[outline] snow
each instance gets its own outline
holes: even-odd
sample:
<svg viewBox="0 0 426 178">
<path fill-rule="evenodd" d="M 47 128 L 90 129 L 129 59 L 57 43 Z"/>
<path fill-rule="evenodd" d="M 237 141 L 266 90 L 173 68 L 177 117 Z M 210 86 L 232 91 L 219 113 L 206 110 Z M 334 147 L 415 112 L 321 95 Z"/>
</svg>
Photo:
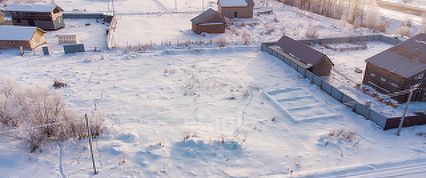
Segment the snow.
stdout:
<svg viewBox="0 0 426 178">
<path fill-rule="evenodd" d="M 7 41 L 11 40 L 16 41 L 26 41 L 30 40 L 37 29 L 37 27 L 31 27 L 17 26 L 7 25 L 4 25 L 0 26 L 0 40 L 4 40 Z"/>
<path fill-rule="evenodd" d="M 52 12 L 57 6 L 54 4 L 47 4 L 36 3 L 32 4 L 8 4 L 5 9 L 5 11 L 9 11 L 22 12 L 20 11 L 27 12 Z"/>
<path fill-rule="evenodd" d="M 85 45 L 86 50 L 92 50 L 96 48 L 98 50 L 106 49 L 106 30 L 107 28 L 105 24 L 100 23 L 95 20 L 89 19 L 64 19 L 66 27 L 55 31 L 50 31 L 45 34 L 45 38 L 48 44 L 47 45 L 51 53 L 59 53 L 63 52 L 63 46 L 59 43 L 57 35 L 77 35 L 80 43 Z"/>
<path fill-rule="evenodd" d="M 270 55 L 260 52 L 258 45 L 263 41 L 276 41 L 284 33 L 297 39 L 305 38 L 305 29 L 311 24 L 318 29 L 319 37 L 348 36 L 372 33 L 371 30 L 353 28 L 338 21 L 305 12 L 273 2 L 274 14 L 257 16 L 252 20 L 233 21 L 226 34 L 199 36 L 190 32 L 190 20 L 202 10 L 202 1 L 188 0 L 177 1 L 178 13 L 173 13 L 173 0 L 124 0 L 115 2 L 118 13 L 118 23 L 114 41 L 119 46 L 135 45 L 149 43 L 159 44 L 163 41 L 188 40 L 205 40 L 225 38 L 230 42 L 241 43 L 241 37 L 245 32 L 251 35 L 250 45 L 241 48 L 231 44 L 223 48 L 197 46 L 179 51 L 167 46 L 148 53 L 130 52 L 121 49 L 96 53 L 87 53 L 68 55 L 61 53 L 55 34 L 77 34 L 83 43 L 102 48 L 105 44 L 105 26 L 92 20 L 66 20 L 67 27 L 58 31 L 46 33 L 46 38 L 54 53 L 50 56 L 42 56 L 39 51 L 27 52 L 23 57 L 13 50 L 0 50 L 0 77 L 14 80 L 25 87 L 50 87 L 55 79 L 66 81 L 70 87 L 57 90 L 64 98 L 65 102 L 83 114 L 92 111 L 96 107 L 105 117 L 103 135 L 94 140 L 94 152 L 99 175 L 94 176 L 86 140 L 71 140 L 45 145 L 42 152 L 29 154 L 25 142 L 18 141 L 11 135 L 3 134 L 4 128 L 0 128 L 0 142 L 9 144 L 0 144 L 0 171 L 5 177 L 261 177 L 275 177 L 311 175 L 315 177 L 363 174 L 365 170 L 382 172 L 389 167 L 394 168 L 407 163 L 419 169 L 419 177 L 425 177 L 422 165 L 426 159 L 425 126 L 404 128 L 400 137 L 395 136 L 395 130 L 383 131 L 372 122 L 358 115 L 323 92 L 291 68 Z M 364 64 L 363 59 L 388 47 L 386 44 L 372 43 L 367 50 L 338 53 L 333 52 L 336 65 L 353 80 L 359 81 L 358 74 L 352 73 L 353 67 Z M 101 0 L 57 0 L 59 4 L 68 11 L 108 11 L 108 2 Z M 264 93 L 278 90 L 295 90 L 300 96 L 285 91 L 279 95 L 292 102 L 291 106 L 286 101 L 279 106 L 285 109 L 306 106 L 304 112 L 290 109 L 284 112 Z M 334 131 L 340 129 L 352 134 L 353 140 L 332 135 Z M 311 119 L 313 111 L 326 118 Z M 207 6 L 216 7 L 215 1 L 208 1 Z M 424 105 L 416 103 L 416 109 L 425 109 Z M 339 78 L 344 82 L 349 79 Z"/>
<path fill-rule="evenodd" d="M 219 0 L 220 5 L 223 7 L 246 7 L 248 4 L 246 0 Z"/>
<path fill-rule="evenodd" d="M 280 4 L 276 6 L 273 14 L 256 16 L 252 19 L 246 20 L 231 20 L 229 25 L 226 29 L 226 33 L 222 34 L 209 34 L 205 36 L 198 35 L 191 30 L 191 24 L 190 20 L 198 15 L 198 12 L 167 13 L 143 15 L 123 15 L 119 16 L 117 24 L 117 30 L 113 33 L 115 46 L 119 48 L 126 48 L 130 46 L 161 46 L 165 44 L 172 44 L 190 42 L 200 42 L 208 43 L 222 40 L 230 44 L 247 44 L 244 36 L 248 36 L 248 43 L 258 45 L 262 42 L 276 41 L 284 34 L 297 39 L 304 38 L 306 32 L 300 29 L 306 29 L 311 25 L 318 29 L 319 37 L 348 36 L 367 34 L 371 33 L 371 30 L 361 29 L 355 31 L 349 26 L 344 25 L 340 21 L 334 20 L 317 15 L 307 14 L 295 8 Z"/>
<path fill-rule="evenodd" d="M 142 177 L 185 177 L 262 176 L 300 174 L 306 171 L 340 168 L 374 163 L 381 164 L 388 162 L 422 158 L 426 157 L 424 138 L 415 135 L 426 131 L 424 126 L 404 128 L 401 137 L 394 136 L 394 130 L 382 131 L 373 123 L 355 114 L 349 109 L 336 101 L 306 80 L 295 71 L 275 58 L 260 52 L 256 49 L 241 49 L 225 48 L 225 49 L 171 53 L 123 53 L 118 51 L 107 53 L 87 53 L 79 55 L 27 56 L 22 57 L 10 55 L 6 52 L 1 54 L 0 76 L 7 76 L 26 86 L 50 86 L 54 79 L 60 79 L 67 82 L 71 87 L 58 90 L 64 97 L 67 103 L 83 112 L 90 112 L 95 102 L 97 107 L 106 117 L 104 135 L 95 140 L 95 154 L 100 176 L 119 177 L 133 176 Z M 47 177 L 61 174 L 72 177 L 91 177 L 91 164 L 86 145 L 88 140 L 78 140 L 63 142 L 61 147 L 55 143 L 45 146 L 43 152 L 34 154 L 26 154 L 25 144 L 13 140 L 9 137 L 1 136 L 2 141 L 10 144 L 0 144 L 0 163 L 9 165 L 0 167 L 1 174 L 17 177 Z M 262 93 L 275 88 L 300 88 L 321 101 L 340 116 L 325 119 L 303 120 L 296 122 L 290 117 L 283 115 Z M 345 142 L 337 142 L 325 145 L 318 141 L 334 129 L 341 128 L 353 132 L 359 141 L 357 145 Z M 307 102 L 299 100 L 302 105 Z M 292 117 L 301 118 L 297 114 Z"/>
<path fill-rule="evenodd" d="M 399 3 L 401 4 L 410 6 L 420 8 L 425 8 L 426 10 L 426 2 L 423 0 L 411 0 L 407 1 L 401 0 L 383 0 L 381 1 L 386 1 L 395 3 Z"/>
</svg>

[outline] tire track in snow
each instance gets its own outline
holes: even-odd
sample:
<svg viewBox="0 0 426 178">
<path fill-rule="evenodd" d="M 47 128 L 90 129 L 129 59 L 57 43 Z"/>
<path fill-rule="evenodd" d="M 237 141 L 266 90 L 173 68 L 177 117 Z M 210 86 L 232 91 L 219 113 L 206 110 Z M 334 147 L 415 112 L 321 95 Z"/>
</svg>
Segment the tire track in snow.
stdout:
<svg viewBox="0 0 426 178">
<path fill-rule="evenodd" d="M 67 178 L 67 177 L 64 172 L 63 163 L 63 147 L 62 143 L 57 142 L 59 149 L 59 162 L 58 167 L 60 176 L 63 178 Z"/>
<path fill-rule="evenodd" d="M 165 12 L 170 11 L 158 0 L 152 0 L 160 9 L 160 10 Z"/>
</svg>

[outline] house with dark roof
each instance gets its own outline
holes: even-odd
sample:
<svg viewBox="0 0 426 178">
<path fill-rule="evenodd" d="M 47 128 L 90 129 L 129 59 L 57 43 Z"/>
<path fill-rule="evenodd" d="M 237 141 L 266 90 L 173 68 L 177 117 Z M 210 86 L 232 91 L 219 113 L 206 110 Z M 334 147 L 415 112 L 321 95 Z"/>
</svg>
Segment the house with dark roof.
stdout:
<svg viewBox="0 0 426 178">
<path fill-rule="evenodd" d="M 334 65 L 328 56 L 302 43 L 292 39 L 284 35 L 276 44 L 279 48 L 278 52 L 279 52 L 289 60 L 310 71 L 319 76 L 329 76 L 332 68 Z"/>
<path fill-rule="evenodd" d="M 223 33 L 225 32 L 226 24 L 225 18 L 220 14 L 214 10 L 210 8 L 209 9 L 191 20 L 192 24 L 192 30 L 198 34 L 203 33 Z"/>
<path fill-rule="evenodd" d="M 34 4 L 10 4 L 5 7 L 5 12 L 11 16 L 14 25 L 27 26 L 33 26 L 41 28 L 45 30 L 56 30 L 65 27 L 63 16 L 63 11 L 60 7 L 55 4 L 40 4 L 36 3 Z"/>
<path fill-rule="evenodd" d="M 253 0 L 217 0 L 218 8 L 219 13 L 226 17 L 231 19 L 234 18 L 253 18 L 253 14 L 254 6 L 255 4 Z"/>
<path fill-rule="evenodd" d="M 419 89 L 414 93 L 413 98 L 414 101 L 426 101 L 426 34 L 420 34 L 399 44 L 366 60 L 367 65 L 363 80 L 363 84 L 371 86 L 381 92 L 387 94 L 406 90 L 415 85 L 418 84 L 420 85 Z M 408 94 L 395 97 L 399 102 L 404 102 L 407 100 Z"/>
<path fill-rule="evenodd" d="M 46 43 L 44 36 L 44 31 L 37 27 L 26 27 L 20 26 L 4 25 L 0 25 L 0 48 L 18 48 L 22 47 L 26 49 L 33 49 L 41 45 Z"/>
</svg>

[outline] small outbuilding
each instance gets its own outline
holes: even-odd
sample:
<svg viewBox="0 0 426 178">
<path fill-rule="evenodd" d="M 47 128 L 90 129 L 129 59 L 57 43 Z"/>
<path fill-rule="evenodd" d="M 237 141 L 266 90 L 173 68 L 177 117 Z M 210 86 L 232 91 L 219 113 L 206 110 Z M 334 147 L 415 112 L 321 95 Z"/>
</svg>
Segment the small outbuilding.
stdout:
<svg viewBox="0 0 426 178">
<path fill-rule="evenodd" d="M 332 68 L 334 65 L 327 55 L 316 50 L 302 43 L 292 39 L 284 35 L 276 44 L 279 48 L 281 53 L 289 60 L 290 60 L 302 67 L 310 71 L 319 76 L 329 76 Z"/>
<path fill-rule="evenodd" d="M 226 23 L 226 21 L 224 17 L 213 9 L 209 8 L 209 9 L 191 20 L 192 24 L 192 30 L 198 34 L 203 33 L 225 33 Z"/>
<path fill-rule="evenodd" d="M 217 5 L 218 3 L 218 9 L 219 13 L 226 17 L 231 19 L 234 18 L 253 18 L 254 2 L 253 0 L 218 0 Z"/>
<path fill-rule="evenodd" d="M 45 30 L 56 30 L 65 27 L 63 16 L 63 9 L 55 4 L 40 4 L 37 3 L 33 4 L 10 4 L 5 7 L 5 12 L 10 14 L 14 25 L 29 26 L 33 26 L 41 28 Z"/>
<path fill-rule="evenodd" d="M 41 29 L 37 27 L 26 27 L 18 26 L 4 25 L 0 25 L 0 48 L 18 48 L 22 47 L 26 49 L 33 49 L 41 45 L 46 43 L 44 36 L 45 32 Z"/>
<path fill-rule="evenodd" d="M 406 90 L 412 86 L 418 84 L 421 86 L 415 92 L 412 100 L 417 101 L 426 101 L 426 34 L 420 34 L 399 44 L 366 60 L 367 65 L 364 76 L 363 83 L 372 87 L 385 94 L 393 93 Z M 393 98 L 400 102 L 406 102 L 409 94 L 402 94 Z"/>
</svg>

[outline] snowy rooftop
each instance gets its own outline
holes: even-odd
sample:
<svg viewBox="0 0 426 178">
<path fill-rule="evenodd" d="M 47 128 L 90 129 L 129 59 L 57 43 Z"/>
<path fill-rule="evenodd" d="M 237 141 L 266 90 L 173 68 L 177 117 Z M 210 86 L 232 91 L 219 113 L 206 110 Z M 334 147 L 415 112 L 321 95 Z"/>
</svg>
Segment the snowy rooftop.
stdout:
<svg viewBox="0 0 426 178">
<path fill-rule="evenodd" d="M 37 29 L 37 27 L 30 27 L 16 26 L 7 25 L 3 26 L 0 26 L 0 40 L 10 40 L 23 41 L 30 40 Z"/>
<path fill-rule="evenodd" d="M 248 4 L 246 0 L 220 0 L 219 3 L 220 3 L 222 7 L 244 7 L 248 6 Z"/>
<path fill-rule="evenodd" d="M 31 12 L 52 12 L 55 8 L 59 7 L 57 5 L 53 4 L 46 4 L 39 3 L 35 4 L 11 4 L 6 7 L 5 10 L 6 11 Z"/>
</svg>

